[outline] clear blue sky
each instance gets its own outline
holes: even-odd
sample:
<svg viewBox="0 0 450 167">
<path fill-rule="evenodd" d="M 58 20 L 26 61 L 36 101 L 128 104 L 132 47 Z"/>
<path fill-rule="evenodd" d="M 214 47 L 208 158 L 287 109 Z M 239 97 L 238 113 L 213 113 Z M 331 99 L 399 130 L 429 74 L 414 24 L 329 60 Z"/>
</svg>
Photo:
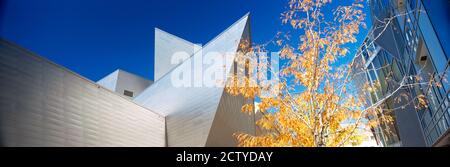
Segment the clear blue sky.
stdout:
<svg viewBox="0 0 450 167">
<path fill-rule="evenodd" d="M 285 8 L 286 0 L 171 0 L 46 0 L 0 0 L 0 36 L 24 47 L 94 81 L 100 79 L 118 68 L 134 73 L 149 79 L 153 79 L 154 29 L 156 27 L 192 42 L 205 44 L 241 17 L 247 12 L 251 12 L 251 21 L 252 41 L 258 43 L 270 40 L 280 28 L 280 14 Z M 365 30 L 360 36 L 359 42 L 366 35 Z"/>
</svg>

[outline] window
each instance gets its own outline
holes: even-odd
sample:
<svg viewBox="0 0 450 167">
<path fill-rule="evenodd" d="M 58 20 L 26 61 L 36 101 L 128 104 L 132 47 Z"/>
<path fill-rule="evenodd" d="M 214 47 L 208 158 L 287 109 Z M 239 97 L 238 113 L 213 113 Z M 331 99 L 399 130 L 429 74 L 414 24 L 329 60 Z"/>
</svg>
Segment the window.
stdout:
<svg viewBox="0 0 450 167">
<path fill-rule="evenodd" d="M 449 46 L 450 42 L 448 38 L 449 35 L 448 30 L 450 22 L 449 19 L 449 14 L 448 12 L 450 8 L 450 4 L 449 1 L 437 1 L 426 0 L 422 1 L 423 5 L 422 4 L 423 7 L 426 11 L 426 15 L 428 15 L 428 18 L 434 30 L 442 46 L 442 48 L 446 54 L 446 57 L 449 58 L 450 54 L 448 47 L 443 47 L 445 46 Z M 445 57 L 445 54 L 442 55 Z"/>
<path fill-rule="evenodd" d="M 373 63 L 371 63 L 368 69 L 369 71 L 370 78 L 372 83 L 377 80 L 377 75 L 376 77 L 375 70 L 377 70 L 373 67 Z"/>
<path fill-rule="evenodd" d="M 392 65 L 392 69 L 394 80 L 398 82 L 401 82 L 403 76 L 400 70 L 400 68 L 396 60 L 394 60 L 394 63 Z"/>
<path fill-rule="evenodd" d="M 441 81 L 442 86 L 443 84 L 444 91 L 445 92 L 450 90 L 450 66 L 447 66 L 447 67 L 444 71 L 442 75 L 442 77 L 440 77 Z M 450 65 L 450 60 L 449 63 Z M 446 93 L 442 93 L 444 94 Z"/>
<path fill-rule="evenodd" d="M 133 97 L 133 92 L 128 90 L 124 90 L 124 93 L 122 93 L 126 96 Z"/>
<path fill-rule="evenodd" d="M 416 7 L 416 0 L 410 0 L 410 5 L 411 9 L 415 9 Z"/>
</svg>

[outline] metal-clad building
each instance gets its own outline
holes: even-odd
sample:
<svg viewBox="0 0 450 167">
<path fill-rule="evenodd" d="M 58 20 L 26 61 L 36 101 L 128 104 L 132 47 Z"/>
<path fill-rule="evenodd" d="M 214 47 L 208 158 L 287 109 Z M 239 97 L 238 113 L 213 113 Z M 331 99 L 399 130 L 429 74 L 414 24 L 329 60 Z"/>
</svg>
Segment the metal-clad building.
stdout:
<svg viewBox="0 0 450 167">
<path fill-rule="evenodd" d="M 128 99 L 98 85 L 64 68 L 15 45 L 2 40 L 0 44 L 0 98 L 0 145 L 5 146 L 165 146 L 165 120 L 163 116 L 139 105 Z"/>
<path fill-rule="evenodd" d="M 255 134 L 255 116 L 240 112 L 242 105 L 254 102 L 239 96 L 232 96 L 226 93 L 223 87 L 175 87 L 170 81 L 172 73 L 181 70 L 186 67 L 203 69 L 204 64 L 189 64 L 194 59 L 203 59 L 206 53 L 213 52 L 222 53 L 236 53 L 240 44 L 244 40 L 250 40 L 249 14 L 247 14 L 203 47 L 169 34 L 159 29 L 155 29 L 155 81 L 150 81 L 122 70 L 118 70 L 105 77 L 96 83 L 5 40 L 0 41 L 0 112 L 0 146 L 7 146 L 236 146 L 236 141 L 232 133 L 241 132 Z M 176 64 L 171 63 L 171 56 L 177 52 L 183 52 L 188 54 L 188 60 Z"/>
<path fill-rule="evenodd" d="M 153 84 L 141 93 L 134 101 L 154 111 L 159 112 L 166 117 L 167 134 L 168 146 L 204 146 L 208 143 L 217 143 L 217 146 L 231 146 L 235 144 L 231 131 L 236 132 L 246 132 L 251 134 L 255 134 L 254 116 L 241 113 L 241 106 L 247 102 L 242 97 L 226 95 L 223 87 L 213 86 L 209 87 L 200 82 L 204 80 L 203 75 L 206 73 L 207 65 L 200 65 L 202 68 L 195 64 L 201 60 L 205 60 L 208 53 L 218 53 L 225 56 L 235 56 L 235 54 L 228 54 L 237 52 L 241 42 L 250 38 L 249 15 L 247 14 L 201 48 L 187 59 L 170 70 L 164 70 L 169 72 L 163 75 Z M 173 72 L 174 74 L 186 69 L 192 72 L 191 78 L 193 79 L 189 86 L 177 86 L 172 83 Z M 218 119 L 225 120 L 228 122 L 238 125 L 237 120 L 246 126 L 224 126 L 225 123 L 217 125 Z M 156 40 L 155 44 L 159 44 L 158 40 L 181 40 L 176 38 L 167 38 L 170 34 L 160 34 Z M 165 55 L 155 54 L 155 61 L 157 64 L 159 59 L 166 62 L 167 58 L 158 58 L 158 56 L 169 56 Z M 231 69 L 232 63 L 230 60 L 226 65 L 227 69 Z M 222 138 L 217 137 L 213 135 L 220 135 Z M 209 141 L 211 140 L 224 140 L 222 141 Z M 220 134 L 225 132 L 226 135 Z M 192 47 L 187 48 L 192 49 Z"/>
</svg>

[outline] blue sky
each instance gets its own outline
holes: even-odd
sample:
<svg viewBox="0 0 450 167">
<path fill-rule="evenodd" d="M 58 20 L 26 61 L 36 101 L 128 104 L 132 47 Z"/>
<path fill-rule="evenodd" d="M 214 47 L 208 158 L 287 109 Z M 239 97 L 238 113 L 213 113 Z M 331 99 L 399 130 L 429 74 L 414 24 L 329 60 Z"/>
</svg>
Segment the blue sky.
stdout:
<svg viewBox="0 0 450 167">
<path fill-rule="evenodd" d="M 166 0 L 66 0 L 0 0 L 0 36 L 24 47 L 92 80 L 96 81 L 118 68 L 134 73 L 149 79 L 153 79 L 154 29 L 156 27 L 192 42 L 205 44 L 241 17 L 247 12 L 251 12 L 251 29 L 253 43 L 261 43 L 271 39 L 281 29 L 280 13 L 285 10 L 286 0 L 178 0 L 174 1 Z M 357 40 L 361 42 L 367 31 L 363 31 Z"/>
</svg>

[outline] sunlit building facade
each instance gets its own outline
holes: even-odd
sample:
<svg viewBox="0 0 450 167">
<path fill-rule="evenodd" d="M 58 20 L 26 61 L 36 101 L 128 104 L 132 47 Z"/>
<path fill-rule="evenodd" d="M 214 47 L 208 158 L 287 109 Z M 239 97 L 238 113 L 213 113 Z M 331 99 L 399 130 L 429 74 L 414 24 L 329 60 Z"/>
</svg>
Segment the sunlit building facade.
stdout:
<svg viewBox="0 0 450 167">
<path fill-rule="evenodd" d="M 193 59 L 202 60 L 207 53 L 213 52 L 234 60 L 242 42 L 250 40 L 250 30 L 249 13 L 241 18 L 205 45 L 201 46 L 175 36 L 159 29 L 155 29 L 155 77 L 152 81 L 120 69 L 115 71 L 96 82 L 91 81 L 65 68 L 4 39 L 0 39 L 0 108 L 0 146 L 128 146 L 164 147 L 179 146 L 189 147 L 220 146 L 237 146 L 237 141 L 233 135 L 237 132 L 256 134 L 255 115 L 241 112 L 241 108 L 244 104 L 253 103 L 253 100 L 239 96 L 233 96 L 227 93 L 223 87 L 177 87 L 171 80 L 171 76 L 178 76 L 176 72 L 185 69 L 199 69 L 206 73 L 207 65 L 191 63 Z M 171 62 L 172 56 L 178 52 L 186 53 L 186 59 L 178 64 Z M 226 69 L 231 69 L 232 61 L 228 61 Z"/>
<path fill-rule="evenodd" d="M 448 12 L 450 8 L 450 1 L 417 0 L 370 0 L 370 5 L 373 25 L 371 30 L 358 52 L 358 65 L 366 70 L 364 77 L 360 78 L 359 85 L 366 81 L 373 85 L 381 87 L 369 95 L 372 104 L 380 100 L 384 100 L 381 107 L 394 118 L 394 123 L 390 125 L 382 125 L 372 130 L 377 140 L 384 146 L 449 146 L 450 142 L 449 134 L 450 120 L 450 84 L 447 80 L 449 73 L 449 28 L 450 16 Z M 425 104 L 420 104 L 420 99 L 425 99 Z M 396 92 L 392 96 L 386 99 L 392 92 Z M 400 87 L 400 90 L 395 90 Z"/>
</svg>

